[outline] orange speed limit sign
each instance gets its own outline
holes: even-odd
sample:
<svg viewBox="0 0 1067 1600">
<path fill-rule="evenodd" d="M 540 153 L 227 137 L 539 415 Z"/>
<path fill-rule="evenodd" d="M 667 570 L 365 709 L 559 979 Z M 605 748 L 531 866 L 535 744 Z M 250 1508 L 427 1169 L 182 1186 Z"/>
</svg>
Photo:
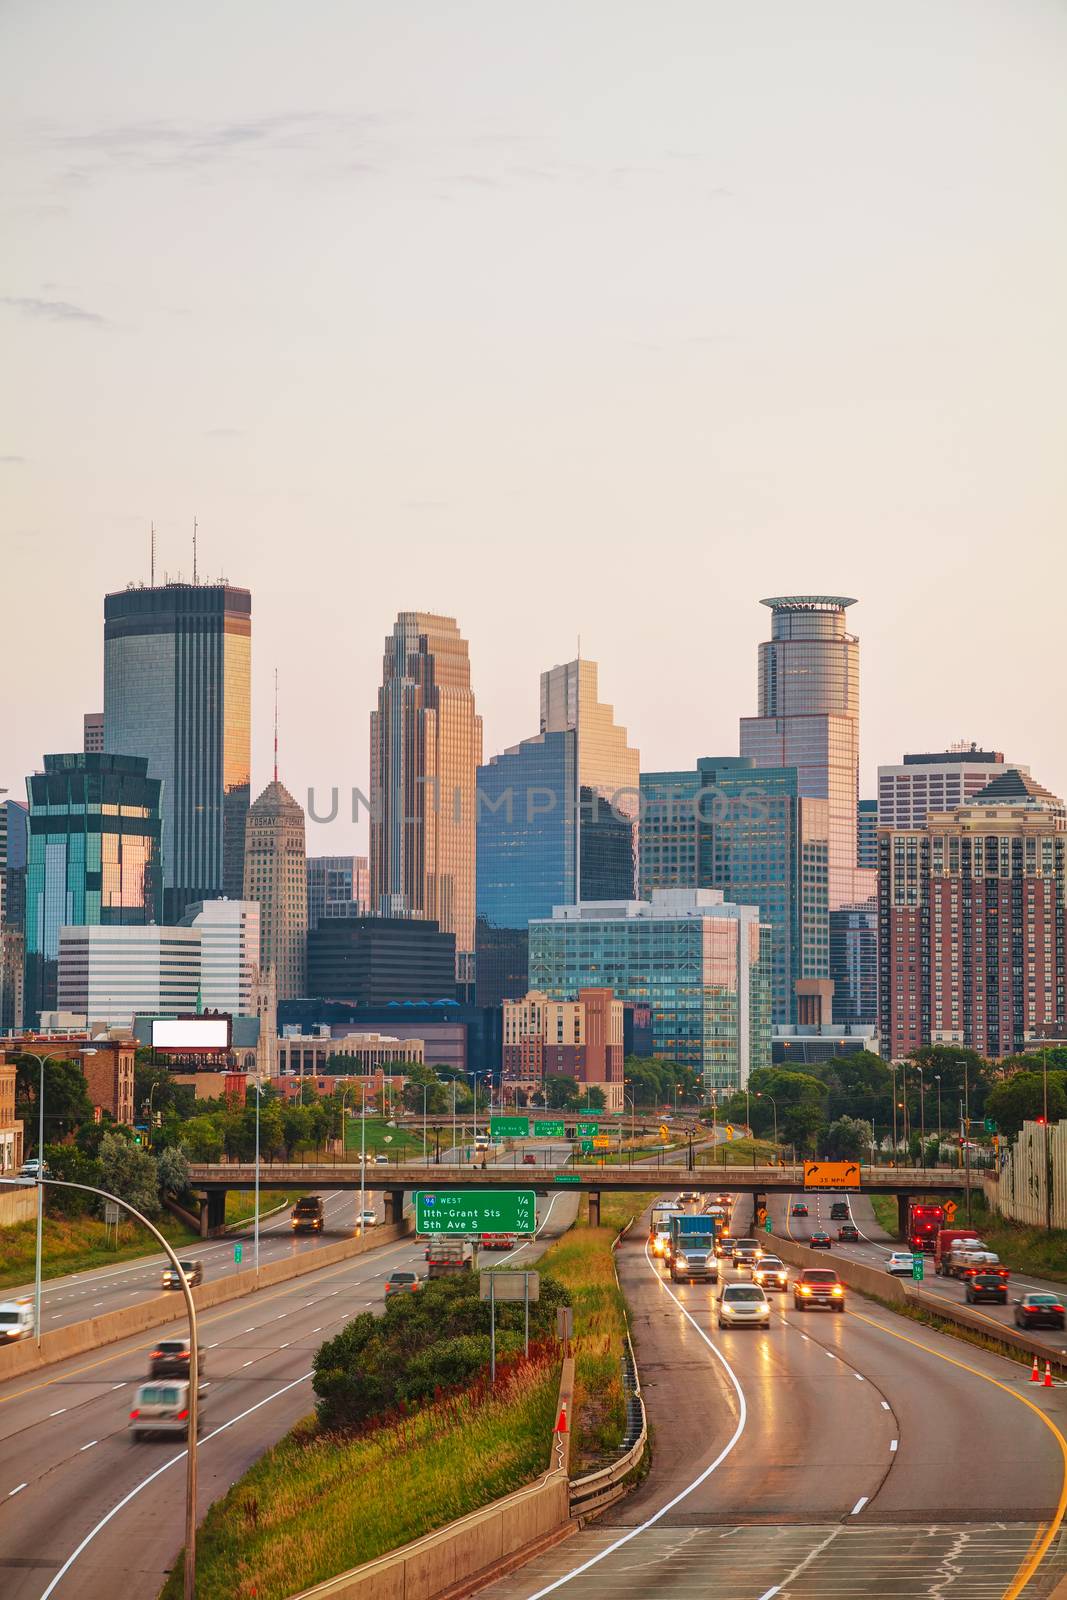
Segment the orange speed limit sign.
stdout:
<svg viewBox="0 0 1067 1600">
<path fill-rule="evenodd" d="M 859 1188 L 861 1179 L 860 1166 L 855 1162 L 805 1161 L 804 1183 L 805 1189 L 846 1189 Z"/>
</svg>

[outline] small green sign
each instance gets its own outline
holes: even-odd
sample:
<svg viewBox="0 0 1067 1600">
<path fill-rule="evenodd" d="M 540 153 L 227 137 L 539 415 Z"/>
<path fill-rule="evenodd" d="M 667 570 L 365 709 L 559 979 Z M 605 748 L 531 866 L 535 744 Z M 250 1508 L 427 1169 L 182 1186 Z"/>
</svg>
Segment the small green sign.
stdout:
<svg viewBox="0 0 1067 1600">
<path fill-rule="evenodd" d="M 533 1133 L 535 1137 L 556 1138 L 564 1139 L 566 1135 L 565 1123 L 561 1121 L 554 1121 L 535 1120 L 533 1124 Z"/>
<path fill-rule="evenodd" d="M 583 1138 L 578 1141 L 579 1147 L 579 1153 L 583 1155 L 589 1155 L 593 1153 L 594 1147 L 594 1143 L 593 1138 Z"/>
<path fill-rule="evenodd" d="M 554 1182 L 558 1184 L 577 1184 L 581 1182 L 581 1175 L 577 1173 L 557 1173 L 554 1178 Z"/>
<path fill-rule="evenodd" d="M 579 1137 L 591 1137 L 597 1135 L 600 1131 L 598 1122 L 579 1121 L 576 1125 L 576 1132 Z"/>
<path fill-rule="evenodd" d="M 234 1246 L 234 1258 L 235 1264 L 241 1265 L 243 1253 L 243 1245 L 238 1241 Z"/>
<path fill-rule="evenodd" d="M 922 1254 L 912 1254 L 912 1276 L 914 1281 L 923 1281 L 924 1275 L 924 1258 Z"/>
<path fill-rule="evenodd" d="M 996 1120 L 987 1116 L 984 1120 L 984 1128 L 986 1132 L 992 1134 L 998 1132 L 998 1126 Z"/>
<path fill-rule="evenodd" d="M 773 1230 L 772 1221 L 769 1216 L 764 1223 L 764 1230 L 767 1234 L 771 1234 Z"/>
<path fill-rule="evenodd" d="M 517 1116 L 495 1116 L 490 1118 L 490 1135 L 494 1140 L 501 1139 L 525 1137 L 529 1136 L 529 1118 Z"/>
<path fill-rule="evenodd" d="M 430 1191 L 415 1191 L 417 1232 L 444 1235 L 468 1235 L 486 1232 L 531 1233 L 536 1232 L 536 1195 L 534 1190 L 496 1190 L 462 1191 L 437 1189 Z"/>
</svg>

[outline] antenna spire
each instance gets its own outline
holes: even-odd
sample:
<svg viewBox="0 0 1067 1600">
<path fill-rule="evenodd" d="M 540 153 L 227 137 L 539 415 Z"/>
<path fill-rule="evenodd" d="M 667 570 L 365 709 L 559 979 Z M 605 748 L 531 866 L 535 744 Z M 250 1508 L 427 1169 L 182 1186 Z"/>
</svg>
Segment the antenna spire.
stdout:
<svg viewBox="0 0 1067 1600">
<path fill-rule="evenodd" d="M 274 676 L 274 782 L 278 782 L 278 670 L 276 666 Z"/>
<path fill-rule="evenodd" d="M 154 521 L 150 524 L 151 535 L 150 550 L 150 581 L 151 587 L 155 588 L 155 569 L 156 543 Z"/>
<path fill-rule="evenodd" d="M 194 517 L 193 530 L 193 576 L 192 580 L 194 585 L 198 583 L 197 566 L 197 545 L 198 525 L 196 517 Z"/>
</svg>

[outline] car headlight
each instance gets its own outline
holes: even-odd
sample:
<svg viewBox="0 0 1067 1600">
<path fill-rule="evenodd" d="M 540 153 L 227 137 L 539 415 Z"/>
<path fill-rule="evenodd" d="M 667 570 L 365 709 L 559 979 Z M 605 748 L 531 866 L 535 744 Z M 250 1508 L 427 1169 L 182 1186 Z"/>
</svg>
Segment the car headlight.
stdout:
<svg viewBox="0 0 1067 1600">
<path fill-rule="evenodd" d="M 802 1294 L 806 1295 L 810 1295 L 812 1291 L 808 1285 L 801 1285 L 800 1288 Z"/>
<path fill-rule="evenodd" d="M 837 1296 L 841 1296 L 843 1293 L 843 1289 L 838 1285 L 834 1285 L 832 1291 L 833 1295 Z"/>
<path fill-rule="evenodd" d="M 676 1265 L 682 1269 L 686 1269 L 688 1265 L 687 1259 L 684 1255 L 680 1254 L 676 1256 Z"/>
</svg>

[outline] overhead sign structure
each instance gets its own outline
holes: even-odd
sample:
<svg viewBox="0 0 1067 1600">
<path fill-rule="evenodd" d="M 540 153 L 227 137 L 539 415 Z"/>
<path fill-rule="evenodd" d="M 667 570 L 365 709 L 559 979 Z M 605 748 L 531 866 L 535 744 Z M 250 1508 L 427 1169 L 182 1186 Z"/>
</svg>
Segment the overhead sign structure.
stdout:
<svg viewBox="0 0 1067 1600">
<path fill-rule="evenodd" d="M 477 1235 L 485 1232 L 532 1233 L 536 1232 L 536 1195 L 533 1189 L 458 1191 L 443 1188 L 430 1191 L 415 1191 L 417 1232 L 451 1236 Z"/>
<path fill-rule="evenodd" d="M 482 1301 L 492 1298 L 499 1302 L 539 1301 L 539 1271 L 505 1270 L 482 1270 L 479 1275 L 479 1294 Z"/>
<path fill-rule="evenodd" d="M 583 1155 L 588 1155 L 592 1154 L 594 1145 L 593 1138 L 583 1138 L 578 1141 L 579 1149 L 579 1153 Z"/>
<path fill-rule="evenodd" d="M 580 1184 L 581 1180 L 581 1175 L 577 1173 L 556 1173 L 553 1181 L 557 1184 Z"/>
<path fill-rule="evenodd" d="M 859 1189 L 861 1182 L 861 1170 L 858 1162 L 807 1161 L 804 1164 L 804 1188 L 809 1189 Z"/>
<path fill-rule="evenodd" d="M 561 1121 L 547 1120 L 535 1120 L 533 1124 L 533 1133 L 535 1137 L 554 1138 L 566 1138 L 565 1122 Z"/>
<path fill-rule="evenodd" d="M 579 1137 L 591 1137 L 599 1133 L 599 1126 L 598 1122 L 580 1121 L 576 1125 L 576 1132 Z"/>
<path fill-rule="evenodd" d="M 529 1118 L 524 1116 L 493 1116 L 490 1120 L 490 1136 L 494 1139 L 529 1137 Z"/>
</svg>

